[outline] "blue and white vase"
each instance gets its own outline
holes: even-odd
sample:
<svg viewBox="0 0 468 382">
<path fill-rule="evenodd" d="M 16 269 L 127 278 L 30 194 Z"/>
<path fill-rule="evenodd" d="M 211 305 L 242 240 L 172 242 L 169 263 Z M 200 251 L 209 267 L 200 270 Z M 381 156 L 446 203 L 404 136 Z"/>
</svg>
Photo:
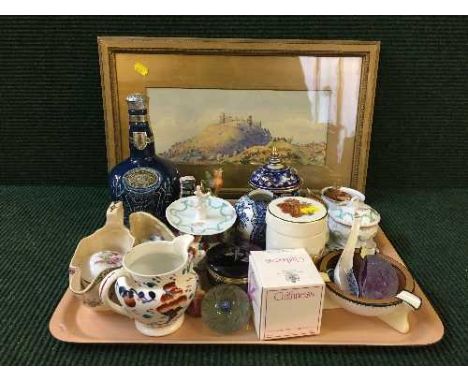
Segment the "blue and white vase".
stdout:
<svg viewBox="0 0 468 382">
<path fill-rule="evenodd" d="M 265 247 L 266 225 L 265 221 L 268 204 L 274 199 L 274 194 L 268 190 L 257 189 L 241 197 L 235 204 L 235 208 L 238 219 L 238 224 L 237 229 L 242 239 L 249 241 L 263 248 Z"/>
<path fill-rule="evenodd" d="M 266 190 L 271 192 L 276 196 L 294 195 L 301 188 L 302 181 L 294 168 L 288 166 L 283 163 L 276 147 L 273 147 L 271 156 L 268 163 L 260 167 L 252 172 L 249 182 L 249 185 L 254 188 Z"/>
</svg>

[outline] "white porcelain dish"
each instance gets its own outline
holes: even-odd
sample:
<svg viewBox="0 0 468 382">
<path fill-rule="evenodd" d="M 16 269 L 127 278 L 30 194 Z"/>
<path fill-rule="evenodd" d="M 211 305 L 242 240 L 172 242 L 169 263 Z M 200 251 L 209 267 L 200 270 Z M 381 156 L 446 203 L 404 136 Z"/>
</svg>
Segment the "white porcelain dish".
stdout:
<svg viewBox="0 0 468 382">
<path fill-rule="evenodd" d="M 330 198 L 325 195 L 326 191 L 332 188 L 333 188 L 333 186 L 329 186 L 324 188 L 321 190 L 321 198 L 328 208 L 330 208 L 333 206 L 337 206 L 346 205 L 350 203 L 350 201 L 338 201 Z M 366 201 L 365 200 L 365 195 L 359 191 L 356 190 L 351 188 L 345 187 L 339 187 L 339 190 L 348 193 L 351 197 L 351 198 L 355 197 L 362 202 Z"/>
<path fill-rule="evenodd" d="M 385 299 L 373 299 L 358 297 L 348 292 L 340 290 L 334 282 L 330 281 L 326 283 L 326 293 L 331 299 L 341 307 L 352 313 L 363 316 L 368 316 L 373 317 L 387 315 L 393 312 L 403 304 L 410 305 L 397 296 Z M 400 263 L 386 256 L 380 255 L 375 255 L 384 257 L 396 270 L 399 278 L 400 286 L 400 293 L 405 292 L 408 297 L 407 301 L 411 302 L 410 308 L 415 309 L 419 309 L 421 304 L 421 299 L 413 294 L 415 287 L 415 281 L 407 269 Z M 328 274 L 329 270 L 335 267 L 341 252 L 342 251 L 332 251 L 321 259 L 319 267 L 320 271 Z"/>
<path fill-rule="evenodd" d="M 324 204 L 317 200 L 303 197 L 283 197 L 274 200 L 269 204 L 266 216 L 267 231 L 266 234 L 266 249 L 282 249 L 305 248 L 314 261 L 320 256 L 328 240 L 327 214 L 327 210 Z"/>
<path fill-rule="evenodd" d="M 328 209 L 329 218 L 328 221 L 328 226 L 330 233 L 330 247 L 335 248 L 344 248 L 350 233 L 352 224 L 353 222 L 354 210 L 352 205 L 334 205 Z M 357 242 L 356 249 L 365 245 L 369 246 L 368 242 L 374 239 L 377 233 L 380 220 L 381 220 L 380 214 L 374 209 L 368 205 L 362 204 L 360 207 L 362 214 L 361 224 Z"/>
</svg>

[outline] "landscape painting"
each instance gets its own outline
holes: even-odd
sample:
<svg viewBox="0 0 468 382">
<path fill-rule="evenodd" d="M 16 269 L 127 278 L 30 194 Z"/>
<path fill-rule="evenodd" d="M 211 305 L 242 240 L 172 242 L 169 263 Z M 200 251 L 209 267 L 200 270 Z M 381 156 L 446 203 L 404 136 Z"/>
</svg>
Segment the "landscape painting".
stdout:
<svg viewBox="0 0 468 382">
<path fill-rule="evenodd" d="M 331 91 L 326 90 L 312 91 L 194 89 L 166 88 L 148 88 L 147 92 L 149 97 L 149 111 L 151 124 L 154 131 L 157 154 L 174 162 L 183 164 L 208 166 L 253 165 L 257 166 L 268 161 L 273 146 L 275 146 L 284 162 L 290 165 L 304 165 L 325 166 L 326 160 Z"/>
</svg>

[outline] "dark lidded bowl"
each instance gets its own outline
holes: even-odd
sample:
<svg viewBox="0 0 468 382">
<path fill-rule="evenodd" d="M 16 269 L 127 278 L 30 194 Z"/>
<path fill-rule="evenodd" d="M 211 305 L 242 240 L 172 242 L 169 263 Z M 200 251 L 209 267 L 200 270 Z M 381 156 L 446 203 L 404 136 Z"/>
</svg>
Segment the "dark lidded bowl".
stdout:
<svg viewBox="0 0 468 382">
<path fill-rule="evenodd" d="M 206 256 L 206 261 L 207 273 L 210 281 L 214 284 L 227 284 L 236 285 L 245 289 L 247 288 L 248 276 L 249 256 L 251 250 L 261 250 L 261 248 L 249 243 L 245 242 L 238 244 L 229 244 L 223 243 L 216 245 L 208 250 Z"/>
</svg>

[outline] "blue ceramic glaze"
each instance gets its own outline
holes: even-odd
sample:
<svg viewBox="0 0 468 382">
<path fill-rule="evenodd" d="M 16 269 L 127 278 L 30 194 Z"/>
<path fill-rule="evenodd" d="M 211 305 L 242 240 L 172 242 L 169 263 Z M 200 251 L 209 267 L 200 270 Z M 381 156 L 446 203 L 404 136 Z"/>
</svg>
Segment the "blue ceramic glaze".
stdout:
<svg viewBox="0 0 468 382">
<path fill-rule="evenodd" d="M 270 191 L 277 195 L 295 192 L 301 187 L 301 180 L 294 169 L 283 164 L 275 146 L 273 147 L 273 151 L 268 163 L 261 167 L 253 171 L 249 181 L 250 186 L 254 188 L 262 189 Z"/>
<path fill-rule="evenodd" d="M 263 248 L 265 248 L 266 227 L 266 214 L 269 202 L 275 197 L 270 191 L 264 190 L 255 190 L 241 197 L 234 205 L 238 219 L 238 226 L 237 228 L 242 238 Z"/>
<path fill-rule="evenodd" d="M 127 99 L 129 107 L 129 127 L 130 157 L 114 167 L 109 174 L 109 183 L 112 200 L 117 201 L 122 201 L 125 209 L 125 219 L 127 223 L 129 214 L 133 212 L 142 211 L 150 213 L 161 220 L 165 221 L 165 211 L 168 205 L 178 197 L 180 192 L 179 175 L 177 168 L 169 161 L 155 155 L 155 148 L 153 135 L 147 119 L 146 97 L 141 95 L 130 95 Z"/>
</svg>

